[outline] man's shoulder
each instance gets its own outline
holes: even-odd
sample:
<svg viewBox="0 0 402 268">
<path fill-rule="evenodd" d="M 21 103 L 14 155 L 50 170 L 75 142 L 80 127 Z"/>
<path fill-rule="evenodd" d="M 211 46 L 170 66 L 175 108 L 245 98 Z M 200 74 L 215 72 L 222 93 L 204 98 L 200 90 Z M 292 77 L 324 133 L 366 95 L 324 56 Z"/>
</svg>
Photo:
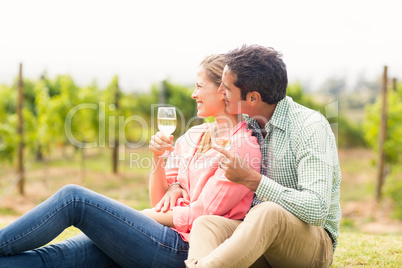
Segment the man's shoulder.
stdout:
<svg viewBox="0 0 402 268">
<path fill-rule="evenodd" d="M 318 123 L 323 125 L 327 125 L 328 123 L 327 119 L 318 111 L 309 108 L 293 101 L 291 97 L 287 97 L 288 107 L 288 116 L 289 124 L 293 125 L 302 126 L 307 126 Z"/>
</svg>

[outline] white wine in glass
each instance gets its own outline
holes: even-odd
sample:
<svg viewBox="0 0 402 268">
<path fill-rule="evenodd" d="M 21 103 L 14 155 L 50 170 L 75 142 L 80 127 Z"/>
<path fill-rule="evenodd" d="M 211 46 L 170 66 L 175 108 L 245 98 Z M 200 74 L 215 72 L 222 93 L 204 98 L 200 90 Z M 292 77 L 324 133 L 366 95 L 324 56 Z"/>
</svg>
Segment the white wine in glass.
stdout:
<svg viewBox="0 0 402 268">
<path fill-rule="evenodd" d="M 168 136 L 172 134 L 176 128 L 176 118 L 158 118 L 158 128 L 164 135 Z"/>
<path fill-rule="evenodd" d="M 216 138 L 215 141 L 216 146 L 222 148 L 226 148 L 228 145 L 229 147 L 230 141 L 229 137 L 218 137 L 220 138 Z"/>
<path fill-rule="evenodd" d="M 225 123 L 222 123 L 218 124 L 213 124 L 211 128 L 211 141 L 213 146 L 221 148 L 225 148 L 226 150 L 230 150 L 230 129 L 229 124 Z M 225 178 L 224 174 L 220 177 Z"/>
<path fill-rule="evenodd" d="M 168 137 L 173 133 L 176 128 L 176 114 L 175 107 L 159 107 L 158 110 L 158 114 L 157 118 L 158 128 L 164 135 Z M 165 152 L 161 157 L 166 157 L 170 154 L 168 153 L 170 152 L 166 151 Z"/>
<path fill-rule="evenodd" d="M 225 123 L 222 123 L 218 124 L 213 124 L 211 130 L 211 140 L 213 145 L 217 147 L 224 148 L 228 150 L 230 149 L 230 129 L 229 124 Z"/>
</svg>

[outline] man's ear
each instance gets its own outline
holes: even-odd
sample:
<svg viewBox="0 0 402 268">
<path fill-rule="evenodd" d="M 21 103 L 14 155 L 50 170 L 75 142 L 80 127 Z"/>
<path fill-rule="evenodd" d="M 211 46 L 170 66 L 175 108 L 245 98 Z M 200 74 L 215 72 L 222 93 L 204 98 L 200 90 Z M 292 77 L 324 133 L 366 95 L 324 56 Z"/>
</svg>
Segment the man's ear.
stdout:
<svg viewBox="0 0 402 268">
<path fill-rule="evenodd" d="M 251 92 L 247 93 L 247 100 L 251 102 L 253 104 L 255 104 L 261 101 L 262 101 L 262 99 L 260 93 L 256 91 Z"/>
</svg>

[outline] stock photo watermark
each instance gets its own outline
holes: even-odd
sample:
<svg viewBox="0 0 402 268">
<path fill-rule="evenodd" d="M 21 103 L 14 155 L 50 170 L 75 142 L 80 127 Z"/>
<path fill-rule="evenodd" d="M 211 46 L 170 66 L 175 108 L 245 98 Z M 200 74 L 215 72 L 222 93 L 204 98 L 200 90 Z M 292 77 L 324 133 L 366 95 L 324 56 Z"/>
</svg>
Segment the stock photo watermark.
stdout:
<svg viewBox="0 0 402 268">
<path fill-rule="evenodd" d="M 64 126 L 66 138 L 74 146 L 81 149 L 100 148 L 112 148 L 119 144 L 119 160 L 123 161 L 126 160 L 126 148 L 135 149 L 147 146 L 149 141 L 148 132 L 157 133 L 157 108 L 163 106 L 169 106 L 157 104 L 151 105 L 151 112 L 150 121 L 138 115 L 132 115 L 128 117 L 120 115 L 107 115 L 106 108 L 110 111 L 115 111 L 116 107 L 112 104 L 106 105 L 105 101 L 97 104 L 93 103 L 85 103 L 77 105 L 70 110 L 66 117 Z M 74 136 L 72 129 L 72 121 L 79 111 L 89 109 L 97 112 L 98 126 L 98 136 L 96 140 L 89 142 L 80 140 Z M 195 140 L 191 135 L 186 135 L 186 130 L 190 128 L 194 122 L 200 118 L 195 116 L 186 121 L 184 113 L 176 106 L 177 120 L 182 129 L 177 129 L 178 136 L 185 140 L 191 148 L 196 148 L 199 144 L 199 140 Z M 151 168 L 153 163 L 152 157 L 146 157 L 140 153 L 130 152 L 129 157 L 130 168 Z M 338 117 L 339 111 L 339 105 L 337 101 L 328 104 L 324 108 L 323 115 L 328 121 Z M 126 129 L 128 125 L 134 123 L 141 129 L 141 136 L 139 140 L 135 142 L 130 141 L 126 136 Z M 338 143 L 338 123 L 330 123 L 337 145 Z M 210 159 L 202 163 L 196 163 L 202 165 L 212 165 L 215 159 Z M 250 143 L 245 146 L 255 146 L 255 144 L 251 143 L 248 138 L 240 141 Z M 203 132 L 206 130 L 199 127 L 199 131 Z M 184 164 L 185 157 L 180 157 Z M 237 146 L 243 146 L 241 143 Z M 175 155 L 176 159 L 179 156 Z"/>
</svg>

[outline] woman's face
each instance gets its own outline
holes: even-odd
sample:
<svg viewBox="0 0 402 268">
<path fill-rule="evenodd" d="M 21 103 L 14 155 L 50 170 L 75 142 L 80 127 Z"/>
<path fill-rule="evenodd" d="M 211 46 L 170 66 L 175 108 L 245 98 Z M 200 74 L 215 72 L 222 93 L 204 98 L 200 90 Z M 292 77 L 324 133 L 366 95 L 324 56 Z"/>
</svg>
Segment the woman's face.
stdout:
<svg viewBox="0 0 402 268">
<path fill-rule="evenodd" d="M 192 94 L 192 98 L 196 100 L 197 108 L 197 116 L 202 118 L 212 116 L 216 117 L 225 114 L 225 102 L 223 96 L 218 91 L 219 87 L 214 84 L 208 77 L 204 68 L 200 67 L 200 68 L 197 74 L 196 86 Z"/>
</svg>

